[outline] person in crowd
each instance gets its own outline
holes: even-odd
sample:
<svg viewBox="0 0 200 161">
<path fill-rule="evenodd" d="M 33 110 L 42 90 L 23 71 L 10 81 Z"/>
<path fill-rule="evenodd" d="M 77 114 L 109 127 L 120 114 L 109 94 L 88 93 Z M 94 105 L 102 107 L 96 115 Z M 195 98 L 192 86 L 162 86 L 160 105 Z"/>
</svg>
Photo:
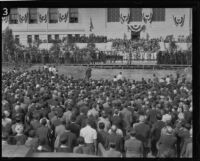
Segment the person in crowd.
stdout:
<svg viewBox="0 0 200 161">
<path fill-rule="evenodd" d="M 104 157 L 112 157 L 112 158 L 116 157 L 120 158 L 118 157 L 122 157 L 122 153 L 120 151 L 116 150 L 116 146 L 115 143 L 110 143 L 109 146 L 110 147 L 108 151 L 105 151 L 104 155 L 103 153 Z"/>
<path fill-rule="evenodd" d="M 97 154 L 97 131 L 91 127 L 91 123 L 88 119 L 87 122 L 86 127 L 82 128 L 80 131 L 80 136 L 83 137 L 86 145 L 90 150 L 90 154 Z"/>
<path fill-rule="evenodd" d="M 132 157 L 137 158 L 137 157 L 139 158 L 143 157 L 143 145 L 141 141 L 136 138 L 136 132 L 133 128 L 130 132 L 130 137 L 129 139 L 125 141 L 124 149 L 125 149 L 126 156 L 127 158 Z"/>
<path fill-rule="evenodd" d="M 30 130 L 28 134 L 28 137 L 25 143 L 25 146 L 30 147 L 33 152 L 35 152 L 38 146 L 39 142 L 38 136 L 37 138 L 34 130 Z"/>
<path fill-rule="evenodd" d="M 83 137 L 79 137 L 77 140 L 78 145 L 74 147 L 73 152 L 73 153 L 86 154 L 90 154 L 90 148 L 87 146 L 86 145 Z"/>
<path fill-rule="evenodd" d="M 98 145 L 100 143 L 103 145 L 104 149 L 107 149 L 108 145 L 108 134 L 109 136 L 108 132 L 104 131 L 105 125 L 103 122 L 100 122 L 99 125 L 99 131 L 97 133 L 97 141 Z"/>
</svg>

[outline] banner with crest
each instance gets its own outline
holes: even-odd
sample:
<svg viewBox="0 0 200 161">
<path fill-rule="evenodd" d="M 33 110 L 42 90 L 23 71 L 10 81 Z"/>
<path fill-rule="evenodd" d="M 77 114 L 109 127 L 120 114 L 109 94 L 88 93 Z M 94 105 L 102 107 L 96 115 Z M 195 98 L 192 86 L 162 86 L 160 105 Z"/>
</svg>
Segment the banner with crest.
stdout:
<svg viewBox="0 0 200 161">
<path fill-rule="evenodd" d="M 48 17 L 48 15 L 47 8 L 39 8 L 39 22 L 42 23 L 47 23 Z"/>
<path fill-rule="evenodd" d="M 68 20 L 69 14 L 69 9 L 67 8 L 60 8 L 58 9 L 59 11 L 59 22 L 65 22 L 65 24 Z"/>
<path fill-rule="evenodd" d="M 18 8 L 18 14 L 19 18 L 18 16 L 19 20 L 19 23 L 26 23 L 28 20 L 28 9 L 26 8 Z"/>
<path fill-rule="evenodd" d="M 148 23 L 146 22 L 151 23 L 152 21 L 153 12 L 152 8 L 143 8 L 142 11 L 142 16 L 144 23 Z"/>
<path fill-rule="evenodd" d="M 130 9 L 128 8 L 120 8 L 120 20 L 121 24 L 128 23 L 129 23 L 130 15 Z"/>
<path fill-rule="evenodd" d="M 185 15 L 181 16 L 174 16 L 173 14 L 173 19 L 176 26 L 181 26 L 181 28 L 184 24 L 185 19 Z"/>
</svg>

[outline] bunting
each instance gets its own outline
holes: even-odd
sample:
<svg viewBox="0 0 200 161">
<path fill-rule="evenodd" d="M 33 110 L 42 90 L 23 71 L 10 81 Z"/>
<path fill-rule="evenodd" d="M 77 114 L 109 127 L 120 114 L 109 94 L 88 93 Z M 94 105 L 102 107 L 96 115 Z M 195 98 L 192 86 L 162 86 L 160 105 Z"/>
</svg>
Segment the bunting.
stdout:
<svg viewBox="0 0 200 161">
<path fill-rule="evenodd" d="M 140 32 L 145 29 L 145 26 L 140 24 L 135 24 L 133 25 L 127 25 L 128 27 L 128 31 L 139 32 Z"/>
</svg>

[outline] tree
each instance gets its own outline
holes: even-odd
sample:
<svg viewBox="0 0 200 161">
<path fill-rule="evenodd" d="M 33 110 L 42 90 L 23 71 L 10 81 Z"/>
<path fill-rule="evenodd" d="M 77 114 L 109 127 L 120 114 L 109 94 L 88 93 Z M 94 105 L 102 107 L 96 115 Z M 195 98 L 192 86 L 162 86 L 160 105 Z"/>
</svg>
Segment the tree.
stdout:
<svg viewBox="0 0 200 161">
<path fill-rule="evenodd" d="M 2 41 L 3 47 L 3 52 L 4 50 L 3 54 L 4 56 L 7 55 L 11 57 L 12 59 L 14 55 L 15 45 L 15 43 L 13 34 L 12 29 L 11 30 L 8 26 L 3 32 L 2 37 L 4 38 L 2 39 L 3 43 Z"/>
</svg>

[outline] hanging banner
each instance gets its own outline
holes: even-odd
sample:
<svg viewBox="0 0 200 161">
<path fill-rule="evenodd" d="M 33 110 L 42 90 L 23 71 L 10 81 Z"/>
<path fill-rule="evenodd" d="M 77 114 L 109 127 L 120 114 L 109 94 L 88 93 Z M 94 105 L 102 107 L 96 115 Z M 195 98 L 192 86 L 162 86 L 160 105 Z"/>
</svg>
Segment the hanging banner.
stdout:
<svg viewBox="0 0 200 161">
<path fill-rule="evenodd" d="M 28 9 L 26 8 L 18 8 L 19 24 L 20 23 L 26 23 L 28 19 Z"/>
<path fill-rule="evenodd" d="M 47 8 L 39 8 L 39 19 L 40 23 L 47 23 L 47 16 L 48 12 L 47 14 Z"/>
<path fill-rule="evenodd" d="M 184 24 L 185 19 L 185 15 L 181 16 L 174 16 L 173 14 L 173 19 L 176 26 L 181 26 L 181 28 Z"/>
<path fill-rule="evenodd" d="M 130 15 L 130 9 L 128 8 L 120 8 L 120 20 L 121 24 L 128 23 L 129 23 Z"/>
<path fill-rule="evenodd" d="M 7 23 L 8 23 L 8 16 L 4 17 L 2 17 L 2 22 Z"/>
<path fill-rule="evenodd" d="M 148 23 L 146 22 L 151 23 L 152 21 L 153 12 L 152 8 L 143 8 L 142 11 L 142 15 L 144 23 Z"/>
<path fill-rule="evenodd" d="M 145 29 L 145 25 L 139 24 L 135 24 L 133 25 L 127 25 L 128 29 L 128 31 L 139 32 L 140 32 Z"/>
<path fill-rule="evenodd" d="M 69 15 L 69 13 L 68 8 L 60 8 L 58 9 L 59 13 L 59 22 L 65 22 L 66 23 L 68 19 Z"/>
</svg>

